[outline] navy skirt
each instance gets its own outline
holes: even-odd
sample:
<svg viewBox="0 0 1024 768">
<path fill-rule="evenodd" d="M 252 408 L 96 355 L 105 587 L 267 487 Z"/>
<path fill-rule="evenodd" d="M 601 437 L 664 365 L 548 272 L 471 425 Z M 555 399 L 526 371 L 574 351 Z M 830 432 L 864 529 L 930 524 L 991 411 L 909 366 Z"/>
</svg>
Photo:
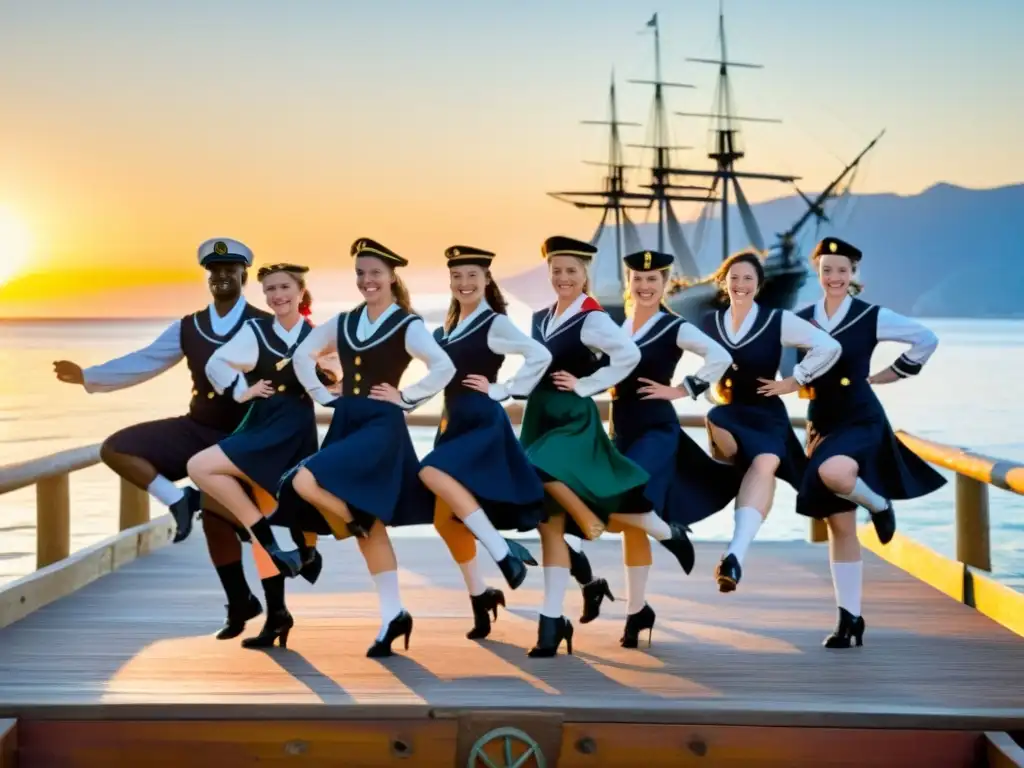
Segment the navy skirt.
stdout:
<svg viewBox="0 0 1024 768">
<path fill-rule="evenodd" d="M 775 475 L 798 491 L 807 463 L 806 455 L 791 425 L 789 414 L 779 397 L 764 397 L 764 404 L 733 403 L 716 406 L 709 410 L 706 416 L 708 423 L 729 432 L 736 442 L 738 449 L 733 465 L 741 478 L 757 455 L 767 454 L 778 456 L 781 461 Z"/>
<path fill-rule="evenodd" d="M 318 447 L 317 426 L 312 402 L 307 396 L 273 395 L 268 398 L 254 400 L 241 424 L 231 435 L 219 443 L 227 458 L 253 482 L 271 494 L 276 492 L 282 476 L 294 466 L 316 452 Z"/>
<path fill-rule="evenodd" d="M 796 511 L 808 517 L 822 519 L 837 513 L 855 510 L 857 505 L 832 493 L 823 483 L 817 471 L 823 463 L 834 456 L 851 457 L 858 465 L 858 476 L 874 491 L 887 499 L 904 500 L 921 497 L 941 488 L 947 480 L 898 440 L 879 403 L 878 408 L 864 408 L 836 419 L 822 420 L 817 424 L 809 420 L 807 430 L 807 444 L 808 466 L 798 493 Z"/>
<path fill-rule="evenodd" d="M 649 473 L 650 478 L 643 492 L 654 511 L 668 522 L 687 526 L 704 519 L 724 508 L 736 495 L 740 475 L 734 467 L 716 462 L 681 428 L 677 414 L 670 402 L 662 400 L 619 400 L 612 404 L 611 423 L 614 445 L 622 453 Z"/>
<path fill-rule="evenodd" d="M 419 465 L 402 410 L 394 404 L 357 397 L 342 397 L 329 404 L 335 410 L 330 426 L 320 450 L 289 471 L 281 481 L 278 491 L 279 509 L 269 518 L 272 524 L 328 535 L 331 529 L 320 513 L 295 492 L 291 481 L 298 469 L 304 467 L 310 471 L 323 489 L 345 502 L 356 520 L 368 528 L 376 519 L 391 527 L 433 523 L 434 498 L 418 478 Z"/>
<path fill-rule="evenodd" d="M 452 477 L 473 495 L 497 530 L 534 530 L 543 518 L 544 489 L 539 477 L 528 460 L 503 407 L 484 393 L 469 391 L 454 398 L 446 398 L 442 425 L 435 439 L 434 448 L 423 460 L 422 467 L 433 467 Z"/>
</svg>

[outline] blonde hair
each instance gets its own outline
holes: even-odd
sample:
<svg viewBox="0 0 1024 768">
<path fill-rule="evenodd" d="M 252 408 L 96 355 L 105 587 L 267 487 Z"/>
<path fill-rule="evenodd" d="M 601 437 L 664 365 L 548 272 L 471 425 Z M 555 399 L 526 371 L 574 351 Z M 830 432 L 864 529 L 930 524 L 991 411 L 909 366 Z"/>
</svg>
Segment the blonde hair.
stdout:
<svg viewBox="0 0 1024 768">
<path fill-rule="evenodd" d="M 407 313 L 414 314 L 411 304 L 411 299 L 407 288 L 399 275 L 392 270 L 394 280 L 391 284 L 392 295 L 396 304 Z"/>
</svg>

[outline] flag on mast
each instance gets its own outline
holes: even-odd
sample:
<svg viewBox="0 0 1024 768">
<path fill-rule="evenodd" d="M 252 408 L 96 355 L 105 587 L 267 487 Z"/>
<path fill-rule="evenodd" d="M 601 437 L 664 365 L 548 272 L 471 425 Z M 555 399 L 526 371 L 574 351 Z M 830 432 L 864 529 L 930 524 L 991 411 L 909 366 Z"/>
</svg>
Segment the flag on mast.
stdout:
<svg viewBox="0 0 1024 768">
<path fill-rule="evenodd" d="M 646 23 L 646 27 L 651 28 L 657 28 L 658 24 L 657 17 L 658 15 L 656 11 L 652 16 L 650 20 Z"/>
</svg>

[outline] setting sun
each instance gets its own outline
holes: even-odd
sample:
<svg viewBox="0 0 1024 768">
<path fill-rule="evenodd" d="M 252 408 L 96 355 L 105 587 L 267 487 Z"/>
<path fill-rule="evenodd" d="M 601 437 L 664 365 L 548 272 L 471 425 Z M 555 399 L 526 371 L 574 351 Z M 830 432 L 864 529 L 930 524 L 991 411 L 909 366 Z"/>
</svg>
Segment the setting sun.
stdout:
<svg viewBox="0 0 1024 768">
<path fill-rule="evenodd" d="M 31 247 L 31 238 L 28 228 L 12 209 L 0 205 L 0 286 L 20 272 L 29 262 Z"/>
</svg>

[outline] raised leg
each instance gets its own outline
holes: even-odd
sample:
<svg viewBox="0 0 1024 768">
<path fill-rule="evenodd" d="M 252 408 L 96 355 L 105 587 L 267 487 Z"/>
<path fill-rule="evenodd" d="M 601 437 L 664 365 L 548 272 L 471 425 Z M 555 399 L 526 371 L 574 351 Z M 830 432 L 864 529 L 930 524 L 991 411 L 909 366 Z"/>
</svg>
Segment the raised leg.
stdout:
<svg viewBox="0 0 1024 768">
<path fill-rule="evenodd" d="M 859 466 L 854 459 L 844 456 L 834 456 L 823 462 L 819 469 L 819 476 L 827 487 L 838 496 L 867 509 L 882 545 L 888 544 L 896 532 L 896 523 L 892 503 L 869 487 L 858 475 Z"/>
<path fill-rule="evenodd" d="M 606 526 L 567 485 L 559 481 L 544 482 L 544 488 L 548 495 L 571 516 L 579 528 L 589 540 L 597 539 L 604 531 Z"/>
<path fill-rule="evenodd" d="M 295 474 L 291 481 L 294 489 L 299 496 L 312 505 L 324 516 L 332 530 L 338 536 L 338 523 L 352 535 L 359 537 L 368 536 L 368 532 L 355 520 L 346 502 L 327 491 L 318 484 L 314 475 L 305 467 L 301 467 Z"/>
</svg>

